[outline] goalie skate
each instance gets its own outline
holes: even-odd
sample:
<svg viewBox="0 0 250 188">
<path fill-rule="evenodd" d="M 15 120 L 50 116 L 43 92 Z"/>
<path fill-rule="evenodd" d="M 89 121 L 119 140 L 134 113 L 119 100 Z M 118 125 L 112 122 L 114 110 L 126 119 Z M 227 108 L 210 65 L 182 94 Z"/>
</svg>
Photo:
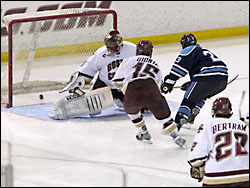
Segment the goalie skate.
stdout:
<svg viewBox="0 0 250 188">
<path fill-rule="evenodd" d="M 86 115 L 94 114 L 114 105 L 113 99 L 111 91 L 109 87 L 105 87 L 105 88 L 96 89 L 89 92 L 84 95 L 81 96 L 77 95 L 70 95 L 63 98 L 59 100 L 54 103 L 54 108 L 50 114 L 48 115 L 52 118 L 57 120 L 61 120 L 78 117 Z"/>
</svg>

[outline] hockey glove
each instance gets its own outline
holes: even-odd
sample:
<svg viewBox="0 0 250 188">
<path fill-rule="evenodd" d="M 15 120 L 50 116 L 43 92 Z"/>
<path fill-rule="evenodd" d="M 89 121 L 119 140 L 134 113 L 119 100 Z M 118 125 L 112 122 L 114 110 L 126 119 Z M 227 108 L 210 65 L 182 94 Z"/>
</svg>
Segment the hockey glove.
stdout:
<svg viewBox="0 0 250 188">
<path fill-rule="evenodd" d="M 173 91 L 174 84 L 172 84 L 166 83 L 166 82 L 169 77 L 169 75 L 166 75 L 164 79 L 164 81 L 161 86 L 161 92 L 167 94 L 167 93 L 171 93 L 172 89 Z"/>
<path fill-rule="evenodd" d="M 180 89 L 184 91 L 188 91 L 187 90 L 189 87 L 191 83 L 191 81 L 187 81 L 189 82 L 184 82 L 186 83 L 182 84 Z"/>
<path fill-rule="evenodd" d="M 164 82 L 163 84 L 162 82 L 161 88 L 161 92 L 167 94 L 167 93 L 171 93 L 171 92 L 173 89 L 174 85 L 172 84 L 168 84 Z"/>
<path fill-rule="evenodd" d="M 198 182 L 201 182 L 205 173 L 205 163 L 203 166 L 197 167 L 191 167 L 190 171 L 191 177 L 198 180 Z"/>
</svg>

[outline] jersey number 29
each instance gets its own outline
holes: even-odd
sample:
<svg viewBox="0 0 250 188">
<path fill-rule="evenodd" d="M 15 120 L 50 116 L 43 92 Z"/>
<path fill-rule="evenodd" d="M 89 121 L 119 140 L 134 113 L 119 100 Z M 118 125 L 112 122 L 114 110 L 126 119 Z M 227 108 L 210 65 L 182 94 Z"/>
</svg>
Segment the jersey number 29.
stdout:
<svg viewBox="0 0 250 188">
<path fill-rule="evenodd" d="M 204 56 L 210 56 L 210 57 L 214 63 L 215 62 L 223 61 L 211 52 L 207 50 L 204 51 L 203 52 Z"/>
</svg>

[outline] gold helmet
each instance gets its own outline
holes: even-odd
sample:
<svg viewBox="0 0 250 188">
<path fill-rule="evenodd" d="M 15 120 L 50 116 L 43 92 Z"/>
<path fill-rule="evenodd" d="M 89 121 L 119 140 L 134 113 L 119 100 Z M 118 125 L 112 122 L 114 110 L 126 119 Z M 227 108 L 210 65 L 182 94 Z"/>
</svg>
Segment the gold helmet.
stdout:
<svg viewBox="0 0 250 188">
<path fill-rule="evenodd" d="M 111 30 L 110 33 L 109 31 L 105 37 L 104 42 L 106 46 L 108 51 L 108 55 L 113 55 L 111 54 L 118 53 L 116 54 L 120 53 L 121 48 L 122 44 L 122 38 L 120 34 L 117 30 Z"/>
</svg>

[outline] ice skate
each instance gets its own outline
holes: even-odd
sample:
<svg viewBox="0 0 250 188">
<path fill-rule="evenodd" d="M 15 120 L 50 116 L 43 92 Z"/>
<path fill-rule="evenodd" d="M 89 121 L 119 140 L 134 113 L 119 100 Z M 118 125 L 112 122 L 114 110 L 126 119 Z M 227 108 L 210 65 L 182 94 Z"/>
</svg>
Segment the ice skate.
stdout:
<svg viewBox="0 0 250 188">
<path fill-rule="evenodd" d="M 188 118 L 189 119 L 181 118 L 179 123 L 177 124 L 178 132 L 182 127 L 187 129 L 191 129 L 191 125 L 194 123 L 195 117 L 199 114 L 200 110 L 199 109 L 195 107 L 196 108 L 193 108 L 192 112 Z"/>
<path fill-rule="evenodd" d="M 180 122 L 176 124 L 178 131 L 180 131 L 181 127 L 186 124 L 187 124 L 187 120 L 185 118 L 181 118 L 183 119 L 180 119 Z"/>
<path fill-rule="evenodd" d="M 186 149 L 188 147 L 185 145 L 186 141 L 185 139 L 184 139 L 179 135 L 175 132 L 172 132 L 170 135 L 173 139 L 176 144 L 180 147 L 182 147 Z"/>
<path fill-rule="evenodd" d="M 189 123 L 186 123 L 188 124 L 184 124 L 183 123 L 182 128 L 188 129 L 191 129 L 191 125 L 193 124 Z"/>
<path fill-rule="evenodd" d="M 200 110 L 199 109 L 195 107 L 195 108 L 192 109 L 192 113 L 191 114 L 187 120 L 187 123 L 191 124 L 190 125 L 194 123 L 195 117 L 199 114 Z"/>
<path fill-rule="evenodd" d="M 145 143 L 152 144 L 151 137 L 151 136 L 145 125 L 144 125 L 141 130 L 137 133 L 136 138 L 137 140 L 147 142 Z"/>
</svg>

